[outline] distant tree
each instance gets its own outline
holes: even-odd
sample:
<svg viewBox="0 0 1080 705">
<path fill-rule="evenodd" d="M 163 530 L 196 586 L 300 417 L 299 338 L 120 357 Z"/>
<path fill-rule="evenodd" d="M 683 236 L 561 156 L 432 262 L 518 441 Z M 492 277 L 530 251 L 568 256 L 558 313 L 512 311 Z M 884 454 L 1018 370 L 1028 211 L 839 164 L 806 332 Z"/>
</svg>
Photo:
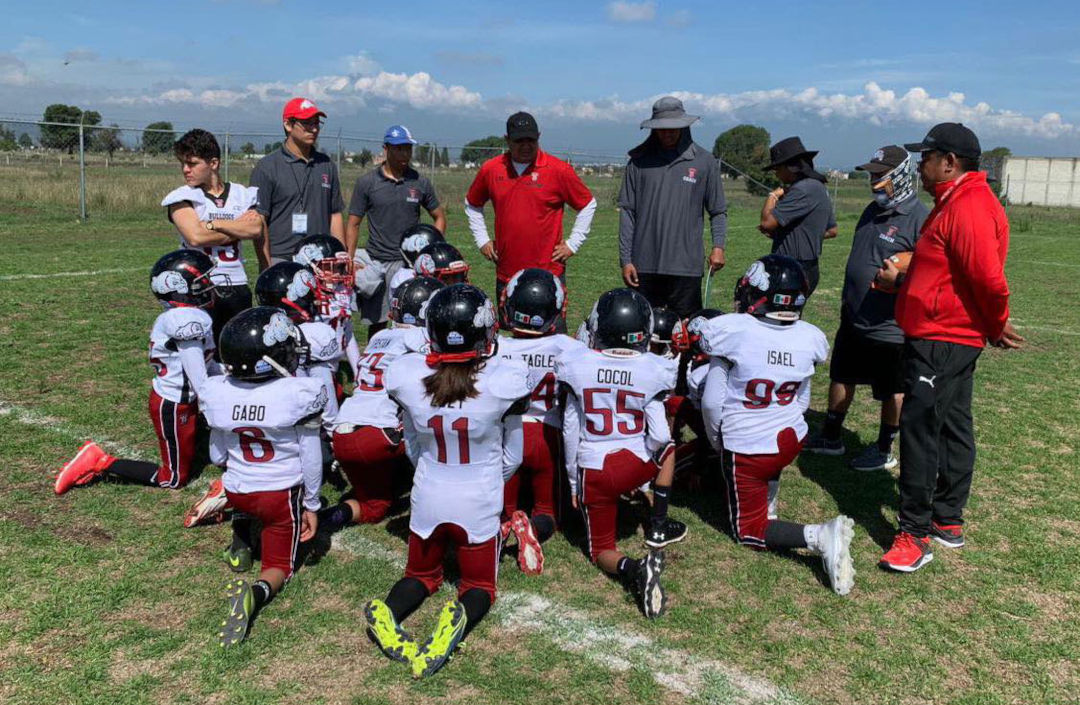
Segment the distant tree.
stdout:
<svg viewBox="0 0 1080 705">
<path fill-rule="evenodd" d="M 365 147 L 361 151 L 357 156 L 356 160 L 361 167 L 366 166 L 372 163 L 373 159 L 373 154 L 369 149 Z"/>
<path fill-rule="evenodd" d="M 49 124 L 40 126 L 40 141 L 41 147 L 66 150 L 70 155 L 78 146 L 79 124 L 86 125 L 96 125 L 100 123 L 101 117 L 97 111 L 84 111 L 76 106 L 60 104 L 51 104 L 45 108 L 43 115 L 43 122 L 50 123 L 67 123 L 62 125 L 58 124 Z"/>
<path fill-rule="evenodd" d="M 430 162 L 432 147 L 430 143 L 422 143 L 424 144 L 417 145 L 414 151 L 413 161 L 418 163 L 423 166 L 427 166 Z"/>
<path fill-rule="evenodd" d="M 500 136 L 489 136 L 484 138 L 471 141 L 465 145 L 459 156 L 460 163 L 466 163 L 470 162 L 478 164 L 482 163 L 490 158 L 498 155 L 505 147 L 506 143 L 504 138 Z"/>
<path fill-rule="evenodd" d="M 15 151 L 18 147 L 14 131 L 8 129 L 1 125 L 0 126 L 0 151 Z"/>
<path fill-rule="evenodd" d="M 25 150 L 32 149 L 34 146 L 34 142 L 28 133 L 23 132 L 18 139 L 18 144 L 21 148 Z"/>
<path fill-rule="evenodd" d="M 444 167 L 448 167 L 450 163 L 448 148 L 444 146 L 441 151 L 438 161 L 439 161 L 439 166 Z"/>
<path fill-rule="evenodd" d="M 744 174 L 772 188 L 779 183 L 773 172 L 764 170 L 769 161 L 770 134 L 766 129 L 755 125 L 743 124 L 729 129 L 717 137 L 714 144 L 713 155 L 722 160 L 721 165 L 722 172 L 734 176 L 740 176 Z M 751 181 L 746 179 L 746 187 L 752 193 L 760 193 L 762 189 Z"/>
<path fill-rule="evenodd" d="M 987 173 L 989 183 L 993 191 L 999 198 L 1003 196 L 1004 185 L 1004 169 L 1006 160 L 1011 154 L 1011 150 L 1003 145 L 982 153 L 980 160 L 980 169 Z"/>
<path fill-rule="evenodd" d="M 265 144 L 263 150 L 263 154 L 269 154 L 274 151 L 282 147 L 282 141 L 277 141 L 277 142 Z"/>
<path fill-rule="evenodd" d="M 113 123 L 109 127 L 92 130 L 89 143 L 91 151 L 105 152 L 111 159 L 115 151 L 121 149 L 123 145 L 119 137 L 119 128 L 117 124 Z"/>
<path fill-rule="evenodd" d="M 255 145 L 251 142 L 246 142 L 241 146 L 240 150 L 242 154 L 247 155 L 251 155 L 255 154 L 256 150 Z"/>
<path fill-rule="evenodd" d="M 147 132 L 143 132 L 142 139 L 142 147 L 143 151 L 153 154 L 163 154 L 172 151 L 176 136 L 172 123 L 167 121 L 149 123 L 146 127 Z"/>
</svg>

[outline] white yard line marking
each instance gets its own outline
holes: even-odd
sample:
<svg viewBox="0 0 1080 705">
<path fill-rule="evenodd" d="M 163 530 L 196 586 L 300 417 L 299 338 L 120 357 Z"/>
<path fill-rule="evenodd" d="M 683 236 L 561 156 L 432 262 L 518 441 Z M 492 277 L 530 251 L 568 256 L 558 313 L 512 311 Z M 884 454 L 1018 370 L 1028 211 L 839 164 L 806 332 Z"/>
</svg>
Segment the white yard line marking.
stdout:
<svg viewBox="0 0 1080 705">
<path fill-rule="evenodd" d="M 1073 268 L 1080 268 L 1080 264 L 1065 262 L 1041 261 L 1018 259 L 1010 259 L 1007 265 L 1020 264 L 1027 264 L 1041 266 L 1053 266 Z"/>
<path fill-rule="evenodd" d="M 137 460 L 147 460 L 142 452 L 115 441 L 101 436 L 92 431 L 66 422 L 60 419 L 42 414 L 24 407 L 0 400 L 0 415 L 13 417 L 17 421 L 29 426 L 44 428 L 73 442 L 72 455 L 77 451 L 79 445 L 90 439 L 94 439 L 98 444 L 113 454 Z"/>
<path fill-rule="evenodd" d="M 37 274 L 31 273 L 4 275 L 0 275 L 0 281 L 26 280 L 52 278 L 59 278 L 93 276 L 107 274 L 142 272 L 146 270 L 142 268 L 115 268 L 96 270 Z"/>
</svg>

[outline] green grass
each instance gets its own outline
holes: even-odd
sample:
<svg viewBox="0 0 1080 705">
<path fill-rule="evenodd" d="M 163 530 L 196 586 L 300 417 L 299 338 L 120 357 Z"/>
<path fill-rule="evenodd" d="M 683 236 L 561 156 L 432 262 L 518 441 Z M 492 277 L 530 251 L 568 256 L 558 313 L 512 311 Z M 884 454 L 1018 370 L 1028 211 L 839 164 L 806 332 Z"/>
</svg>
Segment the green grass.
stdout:
<svg viewBox="0 0 1080 705">
<path fill-rule="evenodd" d="M 673 514 L 690 525 L 691 538 L 669 551 L 672 611 L 658 623 L 646 623 L 627 596 L 590 566 L 576 544 L 580 529 L 551 539 L 545 575 L 529 580 L 504 561 L 499 588 L 506 596 L 539 595 L 622 634 L 652 639 L 650 650 L 585 654 L 553 626 L 525 627 L 505 605 L 470 638 L 467 650 L 431 682 L 413 683 L 403 668 L 384 659 L 362 634 L 362 603 L 385 592 L 399 574 L 405 517 L 345 532 L 347 550 L 333 549 L 305 567 L 259 619 L 244 646 L 223 654 L 214 642 L 229 573 L 218 556 L 228 528 L 181 529 L 182 513 L 200 493 L 102 485 L 54 497 L 50 477 L 77 448 L 79 433 L 105 437 L 153 459 L 157 451 L 145 408 L 150 371 L 145 358 L 147 333 L 158 309 L 146 289 L 146 269 L 176 241 L 155 200 L 175 182 L 169 171 L 134 170 L 97 183 L 102 199 L 86 225 L 74 221 L 72 171 L 0 173 L 0 404 L 0 577 L 0 703 L 407 702 L 530 703 L 548 701 L 591 703 L 682 702 L 685 696 L 653 679 L 647 655 L 660 648 L 680 651 L 684 673 L 698 663 L 722 663 L 773 683 L 803 702 L 1075 703 L 1080 687 L 1080 560 L 1080 433 L 1078 428 L 1080 323 L 1074 284 L 1080 261 L 1080 213 L 1032 208 L 1013 209 L 1009 214 L 1025 227 L 1013 237 L 1008 268 L 1014 319 L 1029 343 L 1022 352 L 985 351 L 976 374 L 975 410 L 979 456 L 968 522 L 970 543 L 961 551 L 936 550 L 936 561 L 911 577 L 883 573 L 874 566 L 893 528 L 897 497 L 894 475 L 853 473 L 838 459 L 805 457 L 783 475 L 781 515 L 811 522 L 844 512 L 856 518 L 856 589 L 848 599 L 836 598 L 824 585 L 815 558 L 750 553 L 719 531 L 722 500 L 712 493 L 676 493 Z M 591 179 L 601 205 L 590 241 L 569 267 L 571 327 L 575 326 L 600 292 L 617 284 L 616 179 Z M 840 237 L 825 244 L 821 285 L 805 315 L 831 337 L 837 325 L 842 268 L 864 194 L 853 183 L 840 189 Z M 729 267 L 716 277 L 714 303 L 726 304 L 736 276 L 768 247 L 755 229 L 757 203 L 733 183 Z M 490 285 L 494 272 L 472 249 L 460 207 L 468 176 L 446 173 L 435 179 L 450 217 L 451 238 L 473 262 L 475 282 Z M 876 408 L 862 390 L 847 421 L 850 455 L 876 435 Z M 729 702 L 738 691 L 722 674 L 712 673 L 694 691 L 697 702 Z M 89 277 L 4 280 L 4 276 L 104 269 L 138 269 Z M 430 629 L 445 589 L 409 622 Z M 827 374 L 815 378 L 812 426 L 823 408 Z M 637 555 L 641 543 L 627 520 L 622 546 Z M 621 654 L 632 660 L 628 670 L 604 665 Z"/>
</svg>

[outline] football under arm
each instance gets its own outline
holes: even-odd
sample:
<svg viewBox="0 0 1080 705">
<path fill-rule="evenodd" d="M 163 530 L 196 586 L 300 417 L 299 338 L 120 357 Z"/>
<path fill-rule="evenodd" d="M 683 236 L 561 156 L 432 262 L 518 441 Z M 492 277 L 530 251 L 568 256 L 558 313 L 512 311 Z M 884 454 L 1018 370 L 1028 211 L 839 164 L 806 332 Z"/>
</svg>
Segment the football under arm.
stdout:
<svg viewBox="0 0 1080 705">
<path fill-rule="evenodd" d="M 729 363 L 723 359 L 715 358 L 710 361 L 710 367 L 704 383 L 704 390 L 701 401 L 701 410 L 707 437 L 710 444 L 717 451 L 721 451 L 720 434 L 722 419 L 723 404 L 726 394 Z"/>
<path fill-rule="evenodd" d="M 197 394 L 206 381 L 208 374 L 205 358 L 205 349 L 201 341 L 195 340 L 185 340 L 181 341 L 175 341 L 180 359 L 183 372 L 191 382 Z"/>
<path fill-rule="evenodd" d="M 320 508 L 319 493 L 322 482 L 322 450 L 320 438 L 319 418 L 317 415 L 304 423 L 299 424 L 296 428 L 298 436 L 300 456 L 304 487 L 304 497 L 303 502 L 305 510 L 314 512 Z"/>
<path fill-rule="evenodd" d="M 572 496 L 578 496 L 578 450 L 580 442 L 580 420 L 582 416 L 579 399 L 573 392 L 568 390 L 566 394 L 566 402 L 563 415 L 563 442 L 566 467 Z"/>
</svg>

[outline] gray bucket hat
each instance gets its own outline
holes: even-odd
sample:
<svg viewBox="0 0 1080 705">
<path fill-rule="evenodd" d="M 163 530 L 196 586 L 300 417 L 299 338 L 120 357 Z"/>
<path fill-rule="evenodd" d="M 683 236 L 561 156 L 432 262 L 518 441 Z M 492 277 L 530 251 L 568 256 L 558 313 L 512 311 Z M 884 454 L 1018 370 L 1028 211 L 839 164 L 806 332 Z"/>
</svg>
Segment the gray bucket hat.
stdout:
<svg viewBox="0 0 1080 705">
<path fill-rule="evenodd" d="M 679 129 L 688 127 L 701 117 L 686 114 L 682 101 L 672 96 L 665 96 L 656 101 L 652 107 L 652 117 L 640 124 L 640 129 Z"/>
</svg>

